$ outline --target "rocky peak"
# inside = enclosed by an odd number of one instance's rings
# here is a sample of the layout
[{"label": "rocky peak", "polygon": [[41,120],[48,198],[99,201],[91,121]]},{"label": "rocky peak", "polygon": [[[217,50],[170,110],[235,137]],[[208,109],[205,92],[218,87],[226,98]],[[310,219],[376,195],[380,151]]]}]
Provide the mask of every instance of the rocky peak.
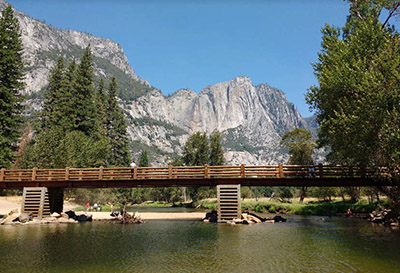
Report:
[{"label": "rocky peak", "polygon": [[[149,86],[148,82],[138,77],[130,65],[126,56],[121,46],[111,40],[72,30],[63,30],[55,28],[14,9],[15,15],[19,21],[21,29],[21,34],[24,50],[24,60],[27,64],[26,83],[25,95],[37,92],[47,85],[49,72],[60,56],[66,58],[68,62],[74,58],[79,59],[83,53],[84,49],[90,44],[94,58],[95,68],[95,74],[100,77],[112,77],[111,71],[116,69],[122,72],[121,77],[129,78],[139,82],[145,86]],[[7,2],[0,0],[0,11],[8,6]]]}]

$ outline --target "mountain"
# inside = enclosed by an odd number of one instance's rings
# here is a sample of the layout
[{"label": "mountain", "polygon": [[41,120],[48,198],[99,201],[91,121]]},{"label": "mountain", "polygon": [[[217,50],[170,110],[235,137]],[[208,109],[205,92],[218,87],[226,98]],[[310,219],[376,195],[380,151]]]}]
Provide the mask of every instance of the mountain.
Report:
[{"label": "mountain", "polygon": [[[228,81],[205,87],[199,94],[189,89],[182,89],[169,96],[164,96],[162,92],[150,86],[147,81],[138,77],[128,62],[121,46],[111,40],[72,30],[63,30],[52,27],[21,12],[16,11],[16,16],[20,22],[26,67],[26,88],[23,92],[28,95],[30,107],[39,109],[41,100],[41,91],[47,86],[49,73],[59,57],[62,56],[69,61],[80,58],[86,46],[90,44],[93,52],[96,77],[109,79],[116,76],[119,87],[120,105],[124,110],[129,121],[128,130],[131,138],[134,157],[138,157],[142,149],[148,150],[153,165],[163,165],[180,154],[187,139],[192,133],[198,131],[210,134],[215,130],[222,131],[226,160],[228,164],[262,164],[285,163],[288,158],[287,152],[280,147],[279,142],[284,133],[297,127],[310,128],[315,132],[315,119],[304,120],[293,104],[288,102],[283,92],[266,84],[253,85],[249,77],[240,76]],[[6,8],[7,3],[0,0],[0,9]]]},{"label": "mountain", "polygon": [[[223,145],[226,151],[225,155],[228,163],[233,164],[268,164],[282,162],[286,162],[288,156],[281,148],[279,144],[281,138],[284,133],[297,127],[308,128],[308,124],[301,116],[294,105],[287,100],[283,92],[266,84],[254,86],[248,77],[241,76],[228,81],[205,87],[198,95],[190,89],[182,89],[170,96],[164,96],[160,91],[155,90],[131,102],[125,107],[131,118],[132,124],[129,131],[132,139],[165,152],[166,156],[182,152],[182,147],[189,135],[194,132],[198,131],[210,134],[215,130],[221,131],[223,135]],[[160,162],[166,158],[159,158]]]},{"label": "mountain", "polygon": [[[116,77],[119,83],[120,88],[119,93],[122,98],[126,100],[132,99],[145,92],[151,89],[148,82],[138,77],[130,65],[126,56],[121,46],[111,40],[72,30],[63,30],[55,28],[14,9],[16,17],[19,21],[21,29],[21,35],[24,48],[24,60],[26,64],[26,87],[24,91],[24,95],[30,95],[39,91],[46,87],[48,83],[48,76],[50,71],[60,56],[65,58],[69,62],[82,56],[85,48],[90,44],[94,58],[95,74],[97,78],[107,78]],[[3,10],[9,4],[4,1],[0,0],[0,10]]]}]

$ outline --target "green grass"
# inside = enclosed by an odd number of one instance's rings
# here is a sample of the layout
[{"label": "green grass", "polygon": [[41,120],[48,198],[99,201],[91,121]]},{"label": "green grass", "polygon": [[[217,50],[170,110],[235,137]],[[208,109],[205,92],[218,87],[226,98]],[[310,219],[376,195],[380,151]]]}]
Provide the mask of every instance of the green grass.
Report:
[{"label": "green grass", "polygon": [[[350,208],[353,213],[369,213],[376,209],[379,206],[385,206],[386,202],[376,203],[369,203],[364,200],[362,200],[356,203],[352,203],[347,201],[334,201],[330,202],[308,203],[303,204],[297,203],[266,202],[251,200],[247,200],[242,202],[241,206],[242,210],[246,210],[258,212],[280,213],[304,215],[327,215],[330,210],[332,215],[344,213]],[[212,201],[202,200],[197,203],[203,207],[201,208],[215,210],[217,207],[217,201]]]}]

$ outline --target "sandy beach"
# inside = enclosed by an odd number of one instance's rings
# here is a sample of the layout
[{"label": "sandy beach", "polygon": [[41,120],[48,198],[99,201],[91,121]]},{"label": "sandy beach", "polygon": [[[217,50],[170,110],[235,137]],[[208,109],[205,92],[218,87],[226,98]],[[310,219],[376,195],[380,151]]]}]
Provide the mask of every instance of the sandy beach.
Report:
[{"label": "sandy beach", "polygon": [[[177,212],[173,213],[153,212],[140,212],[139,214],[142,219],[147,220],[177,220],[181,219],[186,220],[200,220],[205,218],[205,212]],[[20,210],[21,206],[21,197],[11,196],[13,197],[0,197],[0,215],[8,214],[12,210],[16,209]],[[104,220],[113,219],[109,212],[89,212],[89,214],[92,214],[94,220]],[[64,211],[70,210],[78,205],[72,204],[64,204]]]}]

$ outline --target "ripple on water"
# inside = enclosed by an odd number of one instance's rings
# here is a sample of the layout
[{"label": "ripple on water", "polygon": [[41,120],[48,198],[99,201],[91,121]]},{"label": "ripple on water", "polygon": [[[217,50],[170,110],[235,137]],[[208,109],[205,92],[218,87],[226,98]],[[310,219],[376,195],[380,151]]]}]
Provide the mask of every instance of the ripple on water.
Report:
[{"label": "ripple on water", "polygon": [[249,226],[241,225],[233,226],[222,224],[213,224],[194,221],[151,221],[142,225],[128,225],[108,224],[95,222],[76,225],[0,227],[0,256],[3,258],[1,272],[185,272],[342,272],[393,272],[393,268],[400,268],[400,233],[391,232],[362,221],[346,221],[349,219],[333,219],[322,221],[315,217],[292,217],[291,222],[272,224],[265,223]]}]

